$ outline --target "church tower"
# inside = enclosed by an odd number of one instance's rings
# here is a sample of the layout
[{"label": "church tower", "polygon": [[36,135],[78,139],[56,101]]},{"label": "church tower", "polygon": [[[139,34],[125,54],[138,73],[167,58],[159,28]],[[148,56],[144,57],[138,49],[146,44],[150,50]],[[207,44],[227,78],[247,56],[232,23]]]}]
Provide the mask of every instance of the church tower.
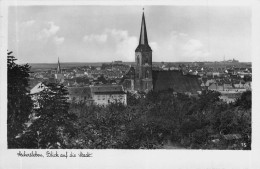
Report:
[{"label": "church tower", "polygon": [[58,59],[57,72],[57,74],[61,74],[62,72],[61,73],[61,68],[59,60],[59,57]]},{"label": "church tower", "polygon": [[141,29],[139,41],[139,45],[137,47],[135,51],[135,60],[136,64],[135,81],[135,90],[137,90],[147,92],[153,89],[152,76],[152,50],[148,43],[148,40],[146,26],[144,12],[143,12],[141,25]]},{"label": "church tower", "polygon": [[61,66],[60,67],[59,57],[58,59],[57,70],[55,75],[55,79],[59,82],[64,82],[64,77],[62,73]]}]

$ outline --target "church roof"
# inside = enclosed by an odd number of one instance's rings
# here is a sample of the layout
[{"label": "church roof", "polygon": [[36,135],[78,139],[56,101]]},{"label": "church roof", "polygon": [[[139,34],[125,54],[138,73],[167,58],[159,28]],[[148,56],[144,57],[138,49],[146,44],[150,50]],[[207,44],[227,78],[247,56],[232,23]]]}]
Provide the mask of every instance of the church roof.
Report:
[{"label": "church roof", "polygon": [[173,89],[173,91],[181,93],[188,92],[195,94],[198,92],[196,91],[201,91],[201,86],[200,88],[199,82],[197,76],[191,75],[183,75],[181,71],[175,70],[171,70],[173,71],[153,71],[153,87],[155,91],[161,91],[171,89]]},{"label": "church roof", "polygon": [[135,71],[134,67],[130,66],[130,68],[128,69],[126,74],[125,74],[128,78],[132,76],[135,76]]},{"label": "church roof", "polygon": [[143,11],[141,26],[140,36],[139,40],[139,44],[135,51],[137,52],[148,51],[152,51],[151,47],[149,46],[148,41],[146,26],[144,13]]}]

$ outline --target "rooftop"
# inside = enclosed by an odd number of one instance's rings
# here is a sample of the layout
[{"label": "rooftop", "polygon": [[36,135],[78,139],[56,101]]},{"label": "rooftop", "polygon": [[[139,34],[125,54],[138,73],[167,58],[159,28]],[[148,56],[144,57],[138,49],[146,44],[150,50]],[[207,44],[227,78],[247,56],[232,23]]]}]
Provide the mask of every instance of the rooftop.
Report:
[{"label": "rooftop", "polygon": [[185,92],[197,93],[197,91],[201,91],[201,88],[199,84],[198,77],[193,75],[183,75],[181,71],[175,70],[171,71],[153,71],[153,86],[155,91],[165,90],[172,89],[176,92],[184,93]]},{"label": "rooftop", "polygon": [[93,86],[89,88],[91,88],[91,92],[97,94],[102,94],[100,93],[105,94],[106,92],[106,94],[110,93],[110,94],[114,93],[112,94],[119,94],[124,93],[123,88],[121,85],[103,85],[101,86]]}]

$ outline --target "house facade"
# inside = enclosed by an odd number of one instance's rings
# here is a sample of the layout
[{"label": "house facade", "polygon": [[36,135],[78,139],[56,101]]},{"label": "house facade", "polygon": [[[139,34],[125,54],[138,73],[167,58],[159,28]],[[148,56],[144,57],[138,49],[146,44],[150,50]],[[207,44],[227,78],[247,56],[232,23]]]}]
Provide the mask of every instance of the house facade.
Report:
[{"label": "house facade", "polygon": [[125,105],[127,105],[127,96],[123,89],[124,88],[120,85],[104,85],[102,86],[94,86],[90,87],[91,91],[91,96],[94,102],[94,104],[101,105],[105,106],[109,104],[119,102]]}]

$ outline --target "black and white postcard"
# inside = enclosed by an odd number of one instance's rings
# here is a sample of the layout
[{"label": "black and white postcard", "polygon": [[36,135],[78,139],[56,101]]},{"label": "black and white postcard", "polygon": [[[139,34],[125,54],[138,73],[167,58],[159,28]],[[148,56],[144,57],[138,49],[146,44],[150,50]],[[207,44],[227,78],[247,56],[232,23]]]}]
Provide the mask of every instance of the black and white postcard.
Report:
[{"label": "black and white postcard", "polygon": [[258,168],[260,165],[257,161],[259,134],[259,119],[257,103],[258,82],[259,40],[259,1],[225,1],[188,1],[184,2],[134,1],[25,1],[1,1],[1,75],[1,168],[173,168]]}]

